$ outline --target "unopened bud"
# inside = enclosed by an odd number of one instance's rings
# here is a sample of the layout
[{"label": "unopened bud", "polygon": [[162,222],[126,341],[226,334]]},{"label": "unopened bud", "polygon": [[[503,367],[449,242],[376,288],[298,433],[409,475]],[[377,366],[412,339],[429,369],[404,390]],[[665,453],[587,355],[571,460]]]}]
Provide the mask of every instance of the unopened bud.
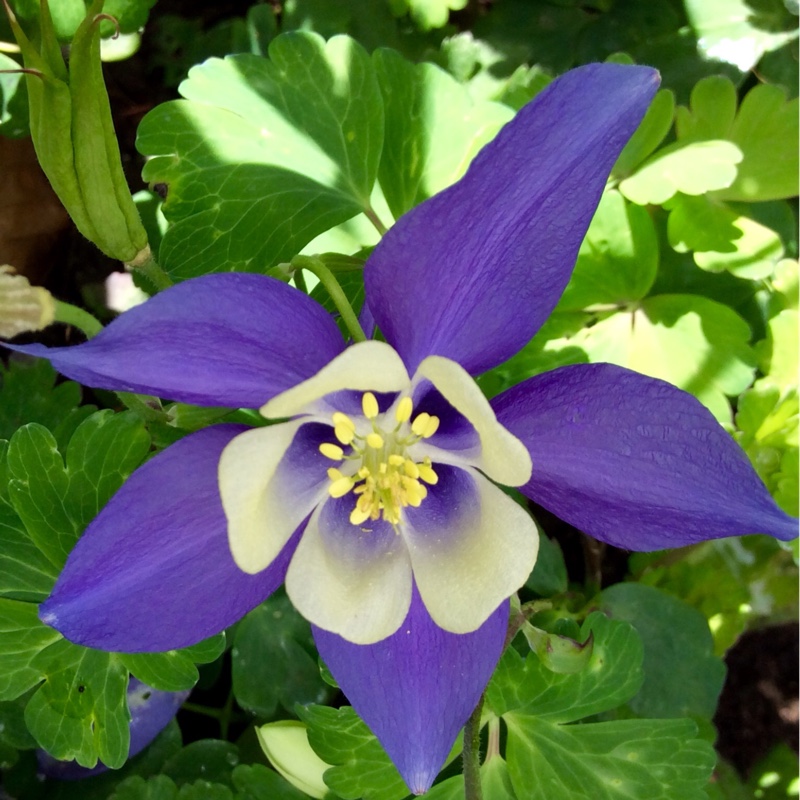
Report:
[{"label": "unopened bud", "polygon": [[51,324],[55,317],[55,303],[51,294],[45,288],[32,286],[24,276],[14,274],[10,266],[3,264],[0,268],[0,337],[11,338],[21,333],[41,330]]},{"label": "unopened bud", "polygon": [[302,722],[290,720],[265,724],[256,728],[259,743],[276,771],[294,786],[311,797],[320,799],[329,796],[329,790],[322,777],[325,771],[331,767],[316,754],[309,744],[306,727]]}]

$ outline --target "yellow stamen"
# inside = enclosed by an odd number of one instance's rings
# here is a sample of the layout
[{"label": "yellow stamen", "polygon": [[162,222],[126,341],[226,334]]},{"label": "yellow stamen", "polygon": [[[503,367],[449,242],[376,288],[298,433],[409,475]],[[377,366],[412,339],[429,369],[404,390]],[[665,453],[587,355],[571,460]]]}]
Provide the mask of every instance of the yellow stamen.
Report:
[{"label": "yellow stamen", "polygon": [[334,426],[334,434],[337,440],[343,444],[348,445],[352,443],[355,437],[355,433],[354,429],[343,423],[339,422]]},{"label": "yellow stamen", "polygon": [[384,439],[379,433],[373,432],[366,437],[366,441],[369,447],[376,449],[381,449],[384,445]]},{"label": "yellow stamen", "polygon": [[366,521],[370,516],[369,511],[362,509],[357,505],[351,513],[349,518],[351,523],[354,525],[359,525]]},{"label": "yellow stamen", "polygon": [[359,526],[369,520],[376,521],[382,519],[397,530],[402,518],[402,509],[419,507],[428,494],[427,486],[438,483],[438,476],[432,466],[430,458],[417,461],[407,455],[407,448],[434,435],[439,428],[440,419],[426,412],[419,413],[410,424],[411,431],[405,426],[413,417],[413,402],[409,396],[400,398],[393,413],[397,425],[392,429],[384,429],[383,420],[376,396],[370,391],[362,395],[362,409],[364,417],[371,422],[371,432],[362,434],[356,431],[356,425],[348,415],[337,411],[332,417],[337,443],[325,443],[319,446],[320,453],[335,461],[349,461],[357,459],[357,472],[346,475],[337,468],[328,469],[328,475],[331,481],[327,491],[333,498],[343,497],[352,491],[355,502],[349,516],[351,524]]},{"label": "yellow stamen", "polygon": [[417,465],[419,471],[419,475],[422,480],[431,485],[435,485],[438,481],[438,476],[432,468],[428,459],[426,459],[426,463],[418,464]]},{"label": "yellow stamen", "polygon": [[440,422],[439,418],[435,416],[430,416],[425,426],[424,430],[422,434],[422,438],[429,438],[433,436],[439,428]]},{"label": "yellow stamen", "polygon": [[344,452],[342,448],[332,443],[323,443],[318,447],[321,454],[330,459],[335,461],[339,461],[343,460]]},{"label": "yellow stamen", "polygon": [[335,425],[345,425],[355,431],[355,425],[348,415],[340,412],[335,412],[332,416],[332,420]]},{"label": "yellow stamen", "polygon": [[420,476],[419,466],[416,463],[409,459],[406,459],[403,465],[405,474],[409,477],[415,479],[419,478]]},{"label": "yellow stamen", "polygon": [[422,437],[431,418],[429,414],[424,411],[415,418],[412,424],[412,432],[417,436]]},{"label": "yellow stamen", "polygon": [[374,394],[370,392],[363,393],[362,402],[363,415],[369,419],[374,419],[378,416],[379,408],[377,400]]},{"label": "yellow stamen", "polygon": [[353,478],[344,476],[332,482],[328,489],[330,496],[336,498],[342,497],[350,492],[354,485]]},{"label": "yellow stamen", "polygon": [[406,422],[410,419],[413,409],[413,404],[411,398],[406,396],[401,399],[395,411],[395,417],[398,423]]}]

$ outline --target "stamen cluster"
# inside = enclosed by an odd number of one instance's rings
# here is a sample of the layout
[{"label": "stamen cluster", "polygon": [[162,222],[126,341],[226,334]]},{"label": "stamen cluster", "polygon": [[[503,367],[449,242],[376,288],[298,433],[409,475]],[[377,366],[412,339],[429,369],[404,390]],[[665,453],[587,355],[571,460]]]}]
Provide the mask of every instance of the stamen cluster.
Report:
[{"label": "stamen cluster", "polygon": [[[377,520],[381,517],[395,527],[400,522],[402,509],[407,506],[418,507],[427,495],[426,484],[437,484],[438,477],[427,457],[418,463],[407,455],[407,447],[435,435],[440,423],[439,418],[424,412],[417,415],[411,423],[413,404],[410,397],[403,397],[397,405],[394,414],[395,426],[387,432],[379,424],[380,411],[375,394],[368,392],[362,396],[362,409],[365,417],[371,421],[372,431],[364,435],[358,434],[354,421],[347,415],[338,411],[332,415],[335,436],[340,444],[324,443],[319,447],[320,452],[329,459],[342,463],[344,470],[337,467],[330,468],[327,473],[331,481],[328,491],[333,498],[343,497],[352,490],[358,498],[350,516],[350,523],[360,525],[369,519]],[[361,462],[354,472],[344,466],[344,462]]]}]

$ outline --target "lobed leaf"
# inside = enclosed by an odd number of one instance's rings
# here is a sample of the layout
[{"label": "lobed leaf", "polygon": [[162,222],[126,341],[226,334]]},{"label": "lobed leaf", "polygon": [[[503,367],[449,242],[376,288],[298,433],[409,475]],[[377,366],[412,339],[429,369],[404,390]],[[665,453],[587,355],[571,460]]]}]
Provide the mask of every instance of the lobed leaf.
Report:
[{"label": "lobed leaf", "polygon": [[579,641],[586,641],[592,633],[594,640],[592,653],[587,665],[580,672],[569,674],[551,672],[533,652],[524,658],[511,647],[507,648],[487,690],[486,700],[490,708],[500,717],[510,713],[535,714],[538,719],[560,724],[573,721],[614,708],[631,698],[638,690],[643,679],[642,668],[642,646],[636,631],[627,623],[610,619],[601,613],[592,613],[580,629]]},{"label": "lobed leaf", "polygon": [[337,709],[321,706],[297,707],[298,717],[308,725],[308,735],[311,746],[324,761],[335,766],[325,772],[324,780],[335,793],[346,800],[399,800],[408,796],[408,789],[378,741],[350,706]]},{"label": "lobed leaf", "polygon": [[582,725],[557,726],[540,718],[514,712],[504,718],[508,726],[507,758],[512,783],[519,796],[536,800],[700,800],[706,800],[705,787],[716,760],[714,750],[708,742],[694,738],[697,728],[691,720],[630,720]]},{"label": "lobed leaf", "polygon": [[162,210],[172,224],[164,236],[158,260],[174,278],[183,279],[221,270],[260,271],[289,259],[319,234],[369,208],[383,141],[383,108],[371,61],[359,44],[344,35],[327,41],[306,31],[280,35],[269,44],[269,60],[249,54],[211,60],[192,69],[180,89],[186,99],[161,105],[148,114],[139,128],[137,145],[143,154],[153,157],[144,169],[147,181],[168,184],[169,194]]}]

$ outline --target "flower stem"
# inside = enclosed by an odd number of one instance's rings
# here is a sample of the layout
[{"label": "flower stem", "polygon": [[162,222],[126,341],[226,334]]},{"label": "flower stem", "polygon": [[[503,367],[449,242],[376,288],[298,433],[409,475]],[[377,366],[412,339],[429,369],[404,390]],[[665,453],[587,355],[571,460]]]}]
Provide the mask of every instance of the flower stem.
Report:
[{"label": "flower stem", "polygon": [[370,205],[363,210],[365,215],[382,236],[386,233],[388,229],[382,222]]},{"label": "flower stem", "polygon": [[480,733],[482,709],[484,700],[482,695],[479,702],[465,725],[463,743],[462,757],[463,767],[465,800],[483,800],[483,795],[480,777]]},{"label": "flower stem", "polygon": [[130,271],[139,273],[143,276],[159,291],[166,289],[172,286],[173,282],[167,274],[158,264],[155,259],[149,246],[146,246],[132,261],[125,264],[126,268]]},{"label": "flower stem", "polygon": [[104,326],[92,315],[86,311],[74,305],[59,300],[55,300],[55,312],[54,321],[70,325],[77,328],[85,334],[87,338],[91,338],[100,332]]},{"label": "flower stem", "polygon": [[366,341],[366,336],[359,323],[357,318],[338,281],[329,268],[319,259],[312,256],[298,255],[292,259],[292,266],[297,270],[306,269],[316,275],[332,299],[354,341],[359,342]]}]

